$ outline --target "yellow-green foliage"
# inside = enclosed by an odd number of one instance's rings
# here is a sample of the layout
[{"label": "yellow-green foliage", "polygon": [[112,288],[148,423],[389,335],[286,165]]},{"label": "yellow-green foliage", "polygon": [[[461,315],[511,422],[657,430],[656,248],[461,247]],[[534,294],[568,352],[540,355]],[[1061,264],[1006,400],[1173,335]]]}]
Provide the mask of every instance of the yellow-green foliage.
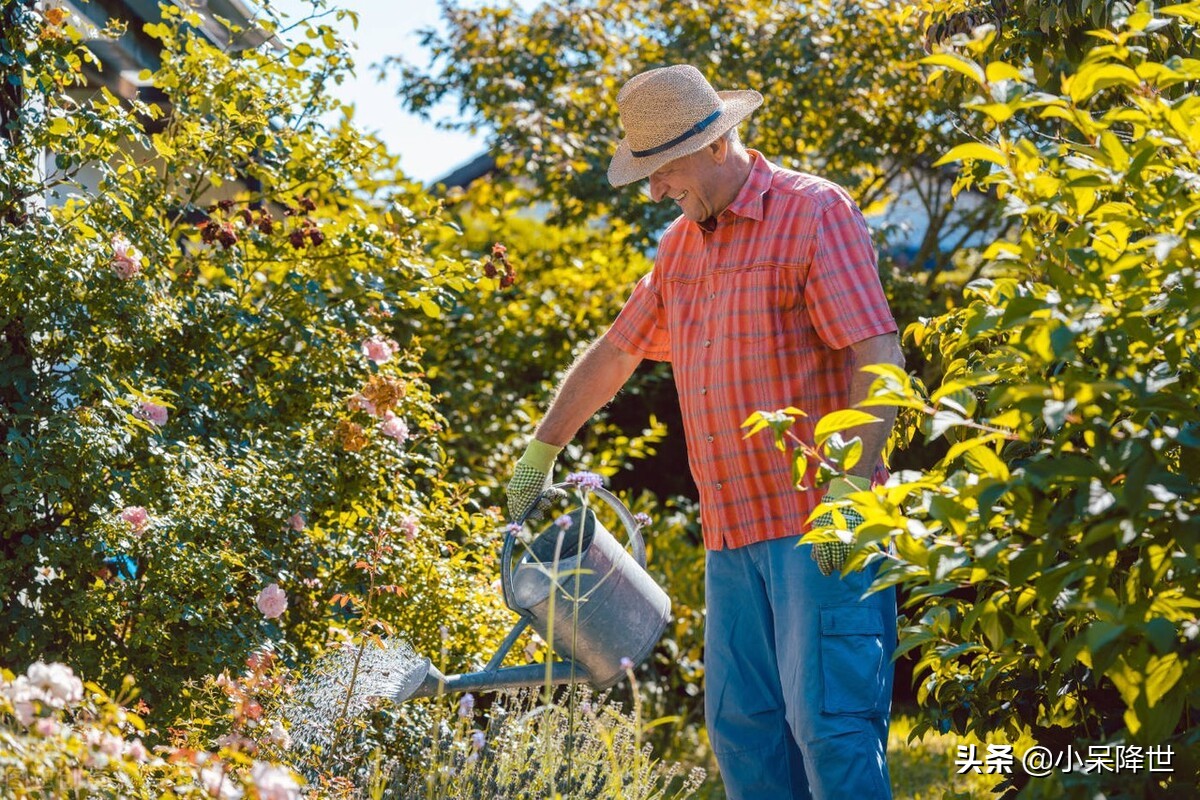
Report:
[{"label": "yellow-green foliage", "polygon": [[[527,443],[560,378],[575,357],[608,326],[636,281],[651,270],[651,261],[632,245],[627,227],[619,224],[562,227],[550,226],[527,207],[525,194],[501,189],[484,178],[465,192],[455,192],[452,213],[464,233],[443,232],[436,254],[459,260],[491,253],[494,244],[501,244],[516,276],[511,287],[502,287],[499,278],[481,278],[480,291],[462,294],[449,314],[425,325],[430,335],[422,337],[429,382],[442,396],[441,407],[448,423],[442,439],[456,457],[456,474],[476,482],[499,505],[498,488],[506,482],[513,463]],[[654,451],[652,445],[666,433],[648,408],[638,428],[617,429],[601,417],[587,426],[559,461],[566,470],[587,469],[609,476],[629,460]],[[625,391],[637,393],[640,382],[636,378]]]},{"label": "yellow-green foliage", "polygon": [[1172,773],[1095,772],[1030,783],[1025,796],[1093,796],[1097,792],[1195,792],[1200,752],[1196,744],[1196,609],[1200,604],[1200,513],[1196,501],[1200,479],[1200,353],[1197,349],[1200,301],[1197,173],[1200,169],[1200,60],[1189,57],[1200,21],[1200,3],[1186,3],[1154,11],[1144,4],[1113,30],[1094,31],[1095,45],[1063,74],[1060,93],[1045,92],[1027,63],[988,60],[994,32],[926,57],[934,81],[964,85],[974,138],[945,153],[942,163],[964,162],[959,184],[993,191],[1020,225],[1013,235],[983,249],[986,277],[969,285],[961,307],[909,326],[905,334],[943,373],[930,389],[893,369],[880,369],[871,404],[903,408],[900,437],[947,442],[946,454],[922,472],[902,473],[883,490],[856,497],[866,519],[859,542],[891,541],[897,553],[882,580],[908,586],[910,615],[900,647],[918,652],[919,698],[927,713],[915,730],[1030,733],[1037,742],[1058,750],[1090,744],[1173,747]]}]

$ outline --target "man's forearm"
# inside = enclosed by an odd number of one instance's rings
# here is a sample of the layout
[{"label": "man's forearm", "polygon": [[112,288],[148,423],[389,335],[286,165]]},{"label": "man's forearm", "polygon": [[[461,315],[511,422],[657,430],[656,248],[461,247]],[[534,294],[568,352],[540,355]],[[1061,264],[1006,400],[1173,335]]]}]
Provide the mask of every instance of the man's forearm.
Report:
[{"label": "man's forearm", "polygon": [[[851,407],[867,398],[876,375],[861,371],[864,366],[882,363],[895,364],[903,368],[904,359],[895,334],[885,334],[851,345],[853,368],[849,397]],[[863,449],[860,461],[847,472],[853,475],[871,478],[880,459],[896,418],[896,408],[879,405],[868,410],[882,421],[856,427],[845,432],[845,438],[860,437]]]},{"label": "man's forearm", "polygon": [[569,442],[582,425],[613,397],[629,378],[642,359],[627,353],[600,337],[573,363],[559,387],[552,402],[535,434],[535,438],[548,444],[562,446]]}]

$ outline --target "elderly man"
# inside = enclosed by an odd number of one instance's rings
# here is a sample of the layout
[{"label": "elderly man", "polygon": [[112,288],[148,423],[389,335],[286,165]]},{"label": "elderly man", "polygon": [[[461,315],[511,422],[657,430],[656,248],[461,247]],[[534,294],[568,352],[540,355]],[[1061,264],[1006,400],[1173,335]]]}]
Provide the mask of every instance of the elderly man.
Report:
[{"label": "elderly man", "polygon": [[897,620],[893,589],[863,597],[874,571],[840,574],[844,545],[798,546],[810,513],[824,495],[841,496],[885,477],[880,457],[893,418],[854,431],[863,441],[863,456],[850,477],[830,486],[797,491],[788,462],[765,436],[744,440],[738,426],[756,410],[796,405],[809,414],[795,428],[805,437],[822,415],[865,398],[872,377],[857,368],[873,363],[903,364],[866,224],[847,192],[825,179],[780,168],[740,143],[735,127],[763,102],[753,90],[717,92],[693,66],[672,66],[636,75],[616,98],[624,134],[609,167],[609,181],[616,187],[647,178],[653,200],[675,202],[681,214],[662,235],[653,270],[640,281],[612,326],[572,365],[507,486],[510,512],[520,518],[547,483],[557,454],[583,424],[620,389],[643,358],[671,361],[680,399],[691,471],[699,488],[706,559],[706,718],[714,751],[730,799],[891,798],[885,754]]}]

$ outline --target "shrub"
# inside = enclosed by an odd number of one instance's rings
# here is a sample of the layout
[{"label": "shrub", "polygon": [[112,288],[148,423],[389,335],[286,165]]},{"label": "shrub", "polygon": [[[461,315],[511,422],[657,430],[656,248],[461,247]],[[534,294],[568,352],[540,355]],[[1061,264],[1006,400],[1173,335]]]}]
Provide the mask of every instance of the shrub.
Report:
[{"label": "shrub", "polygon": [[[1166,750],[1171,771],[1072,770],[1051,781],[1032,781],[1018,770],[1005,781],[1028,796],[1188,796],[1195,793],[1200,734],[1195,724],[1199,593],[1200,382],[1196,335],[1200,305],[1197,163],[1198,62],[1172,52],[1172,42],[1194,40],[1200,5],[1187,3],[1151,12],[1143,6],[1114,29],[1094,32],[1099,42],[1064,76],[1061,94],[1046,93],[1023,63],[977,62],[994,34],[929,57],[926,63],[964,81],[971,98],[964,105],[979,137],[946,153],[943,162],[966,162],[959,185],[978,185],[996,193],[1020,225],[1017,234],[985,248],[986,277],[970,284],[962,306],[911,325],[904,334],[942,373],[930,391],[898,370],[881,368],[867,407],[892,404],[902,410],[899,440],[947,440],[946,455],[922,471],[897,473],[886,487],[853,498],[865,518],[851,567],[882,555],[872,545],[889,541],[893,548],[878,585],[901,584],[910,590],[910,622],[902,632],[901,651],[917,651],[924,719],[913,728],[914,738],[927,731],[1030,733],[1038,744],[1066,757],[1119,747]],[[1048,128],[1056,134],[1045,139],[1029,132]]]},{"label": "shrub", "polygon": [[[0,637],[8,644],[1,659],[14,668],[38,658],[58,659],[109,686],[136,673],[156,721],[186,719],[207,678],[234,668],[265,642],[292,662],[318,651],[353,609],[333,608],[328,598],[361,582],[355,564],[377,529],[408,530],[402,576],[440,576],[443,584],[407,587],[410,617],[422,591],[447,603],[439,609],[485,621],[500,608],[485,582],[459,566],[483,555],[491,532],[444,479],[443,423],[425,379],[423,353],[411,336],[476,280],[474,261],[428,256],[425,248],[443,223],[436,203],[403,180],[378,142],[329,117],[343,110],[328,92],[351,66],[344,47],[327,28],[302,24],[303,41],[286,52],[223,52],[186,32],[196,17],[166,5],[163,23],[145,28],[162,46],[162,67],[145,78],[162,92],[159,102],[120,101],[105,90],[84,90],[82,37],[61,14],[17,9],[18,24],[4,29],[4,52],[18,54],[7,75],[19,84],[27,102],[11,108],[0,158],[0,331],[0,551]],[[414,626],[414,644],[465,660],[490,642],[462,624],[446,644],[432,625]],[[268,602],[255,603],[271,583],[286,593],[286,612]],[[44,149],[54,153],[53,166],[38,170]]]}]

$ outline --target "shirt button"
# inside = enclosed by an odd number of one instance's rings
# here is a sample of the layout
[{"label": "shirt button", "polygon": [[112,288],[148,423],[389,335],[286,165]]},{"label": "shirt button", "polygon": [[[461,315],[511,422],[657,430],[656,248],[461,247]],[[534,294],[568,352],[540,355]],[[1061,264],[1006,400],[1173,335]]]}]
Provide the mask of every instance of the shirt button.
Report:
[{"label": "shirt button", "polygon": [[714,485],[717,490],[721,490],[723,488],[723,484],[719,482]]},{"label": "shirt button", "polygon": [[717,295],[715,292],[711,292],[709,296],[710,299],[715,299]]},{"label": "shirt button", "polygon": [[711,340],[707,339],[703,341],[703,346],[707,348],[711,346]]},{"label": "shirt button", "polygon": [[707,436],[707,442],[711,442],[710,443],[714,441],[714,437],[712,435],[708,435],[710,436]]},{"label": "shirt button", "polygon": [[707,387],[702,387],[699,394],[706,395],[708,390]]}]

